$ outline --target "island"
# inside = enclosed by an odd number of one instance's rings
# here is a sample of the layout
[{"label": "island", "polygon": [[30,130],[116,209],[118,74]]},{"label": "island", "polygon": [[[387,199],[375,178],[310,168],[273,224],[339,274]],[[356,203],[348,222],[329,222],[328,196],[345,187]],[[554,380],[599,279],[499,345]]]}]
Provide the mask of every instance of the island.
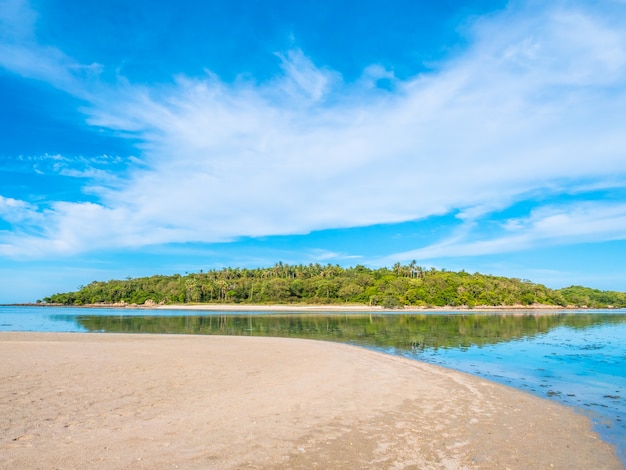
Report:
[{"label": "island", "polygon": [[41,299],[37,303],[46,305],[147,306],[200,306],[204,308],[275,308],[306,307],[311,310],[320,307],[410,309],[439,308],[626,308],[626,293],[600,290],[581,286],[552,289],[529,280],[482,274],[423,268],[413,262],[407,265],[396,263],[393,267],[372,269],[361,265],[346,267],[328,264],[289,265],[280,262],[271,267],[259,268],[226,268],[204,272],[143,277],[104,281],[94,281],[81,287],[75,292],[57,293]]}]

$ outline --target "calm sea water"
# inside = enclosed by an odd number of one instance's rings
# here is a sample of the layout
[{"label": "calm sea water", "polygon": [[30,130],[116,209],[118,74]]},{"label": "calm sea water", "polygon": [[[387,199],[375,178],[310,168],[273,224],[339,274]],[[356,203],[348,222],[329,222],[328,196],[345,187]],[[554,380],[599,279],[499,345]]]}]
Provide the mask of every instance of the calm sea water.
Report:
[{"label": "calm sea water", "polygon": [[177,310],[102,309],[40,307],[0,307],[0,331],[161,333],[170,334],[206,334],[296,337],[344,342],[449,367],[502,383],[569,406],[590,417],[602,438],[616,446],[618,456],[626,466],[626,312],[610,310],[582,311],[567,311],[551,314],[527,312],[469,313],[430,312],[426,314],[407,314],[400,312],[391,314],[353,313],[277,314],[241,312],[193,312]]}]

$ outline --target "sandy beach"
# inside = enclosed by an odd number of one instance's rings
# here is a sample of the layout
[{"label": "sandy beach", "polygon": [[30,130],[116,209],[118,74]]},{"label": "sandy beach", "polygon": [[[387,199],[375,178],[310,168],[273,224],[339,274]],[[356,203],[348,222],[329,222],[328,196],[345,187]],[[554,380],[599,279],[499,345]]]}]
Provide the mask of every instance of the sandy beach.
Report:
[{"label": "sandy beach", "polygon": [[599,440],[586,418],[558,404],[464,374],[415,361],[340,344],[285,338],[153,335],[27,333],[0,333],[0,468],[64,469],[157,468],[276,468],[495,469],[564,468],[622,469],[610,446]]},{"label": "sandy beach", "polygon": [[423,307],[407,306],[396,309],[387,309],[380,306],[354,305],[309,305],[287,304],[270,305],[240,304],[175,304],[171,305],[144,305],[135,307],[175,310],[206,311],[231,311],[274,312],[334,312],[338,313],[345,312],[377,312],[416,313],[436,311],[457,312],[475,312],[488,311],[492,312],[509,311],[527,311],[531,312],[544,311],[552,311],[559,312],[565,309],[565,307],[542,305],[525,306],[521,305],[505,306],[480,306],[470,309],[466,307]]},{"label": "sandy beach", "polygon": [[539,304],[527,305],[476,306],[472,308],[464,306],[424,307],[412,306],[404,306],[400,308],[391,309],[378,306],[371,306],[359,304],[249,304],[210,303],[159,304],[149,301],[144,304],[114,303],[106,303],[86,304],[77,306],[51,303],[31,304],[18,304],[14,306],[81,308],[138,309],[155,310],[219,311],[230,312],[294,312],[309,313],[326,312],[347,313],[351,312],[410,313],[451,312],[466,312],[470,313],[487,312],[507,312],[514,311],[518,313],[530,312],[535,313],[540,312],[544,313],[559,312],[570,309],[581,310],[580,308],[573,306],[564,307],[560,306]]}]

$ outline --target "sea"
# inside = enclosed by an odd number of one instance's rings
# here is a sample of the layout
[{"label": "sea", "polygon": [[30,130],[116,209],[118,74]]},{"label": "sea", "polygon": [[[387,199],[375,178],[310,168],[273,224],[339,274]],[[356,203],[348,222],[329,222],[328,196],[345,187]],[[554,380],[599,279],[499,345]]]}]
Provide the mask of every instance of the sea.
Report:
[{"label": "sea", "polygon": [[512,310],[493,312],[455,312],[430,310],[425,313],[406,313],[400,310],[389,313],[357,312],[274,312],[121,309],[38,306],[0,306],[0,331],[128,333],[246,335],[259,336],[296,337],[341,342],[458,370],[525,391],[534,395],[563,404],[590,418],[596,431],[603,440],[615,446],[617,455],[626,468],[626,310],[561,310],[554,312]]}]

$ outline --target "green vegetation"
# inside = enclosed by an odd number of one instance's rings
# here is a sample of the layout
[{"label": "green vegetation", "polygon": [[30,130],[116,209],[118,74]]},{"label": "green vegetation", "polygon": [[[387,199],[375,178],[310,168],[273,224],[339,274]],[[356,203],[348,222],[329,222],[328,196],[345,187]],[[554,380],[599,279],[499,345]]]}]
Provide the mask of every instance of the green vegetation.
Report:
[{"label": "green vegetation", "polygon": [[255,269],[229,268],[185,275],[159,276],[103,282],[95,281],[75,292],[61,293],[44,298],[43,302],[70,305],[116,303],[143,304],[147,301],[166,304],[186,303],[273,304],[316,304],[325,305],[356,304],[394,308],[409,306],[429,307],[464,306],[471,308],[478,306],[546,305],[597,308],[626,308],[626,293],[596,290],[579,286],[556,290],[525,280],[480,274],[421,268],[414,263],[407,265],[396,264],[391,268],[370,269],[363,266],[345,268],[335,265],[290,265],[279,263],[272,267]]}]

